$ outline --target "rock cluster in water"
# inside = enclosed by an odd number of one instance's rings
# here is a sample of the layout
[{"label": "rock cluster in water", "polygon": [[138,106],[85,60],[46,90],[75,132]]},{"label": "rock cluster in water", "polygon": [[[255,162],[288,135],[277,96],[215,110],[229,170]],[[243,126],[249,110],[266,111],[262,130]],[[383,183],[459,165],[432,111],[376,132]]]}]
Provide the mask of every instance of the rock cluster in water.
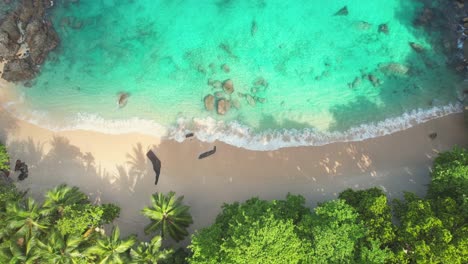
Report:
[{"label": "rock cluster in water", "polygon": [[[215,91],[209,94],[205,95],[203,100],[205,109],[208,111],[216,111],[217,114],[224,115],[228,113],[232,109],[240,109],[241,105],[241,100],[244,100],[250,107],[255,107],[257,103],[265,103],[266,99],[256,95],[258,92],[263,91],[268,87],[268,82],[263,77],[259,77],[252,82],[252,88],[250,89],[250,93],[235,92],[236,90],[234,80],[229,78],[222,81],[209,78],[206,83]],[[224,73],[230,73],[231,69],[228,64],[222,64],[220,67]],[[208,66],[213,72],[216,67],[213,62]]]},{"label": "rock cluster in water", "polygon": [[12,82],[18,82],[31,80],[35,77],[50,51],[57,47],[59,40],[58,36],[53,27],[51,22],[46,18],[46,11],[53,6],[53,1],[47,0],[22,0],[18,6],[0,21],[0,61],[6,61],[1,77],[6,80]]}]

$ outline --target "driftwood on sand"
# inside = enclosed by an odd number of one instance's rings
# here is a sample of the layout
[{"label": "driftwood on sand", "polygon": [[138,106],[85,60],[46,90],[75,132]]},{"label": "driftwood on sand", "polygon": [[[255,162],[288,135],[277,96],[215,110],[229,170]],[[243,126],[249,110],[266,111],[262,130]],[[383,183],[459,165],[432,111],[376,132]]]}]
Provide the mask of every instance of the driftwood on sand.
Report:
[{"label": "driftwood on sand", "polygon": [[213,150],[207,151],[199,155],[198,159],[202,159],[212,155],[215,154],[216,150],[216,146],[213,147],[215,148],[211,149]]},{"label": "driftwood on sand", "polygon": [[149,150],[146,154],[146,155],[150,161],[151,161],[153,165],[153,169],[155,172],[156,173],[155,178],[155,185],[157,185],[159,178],[161,170],[161,162],[159,159],[152,150]]}]

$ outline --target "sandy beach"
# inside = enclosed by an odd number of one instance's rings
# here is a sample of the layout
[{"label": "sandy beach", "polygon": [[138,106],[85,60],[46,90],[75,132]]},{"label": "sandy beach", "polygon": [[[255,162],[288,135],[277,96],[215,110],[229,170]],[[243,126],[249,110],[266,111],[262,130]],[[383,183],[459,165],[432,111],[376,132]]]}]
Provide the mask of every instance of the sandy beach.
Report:
[{"label": "sandy beach", "polygon": [[[310,207],[319,202],[334,198],[345,188],[364,188],[379,186],[392,198],[402,197],[403,191],[412,191],[421,195],[425,193],[433,158],[440,152],[450,149],[456,145],[468,147],[468,127],[463,123],[463,114],[454,114],[433,120],[390,135],[357,142],[337,143],[316,147],[299,147],[282,149],[274,151],[250,151],[219,142],[205,143],[192,139],[181,143],[138,134],[111,135],[87,131],[54,132],[14,118],[5,109],[0,109],[0,138],[7,142],[12,162],[19,158],[29,165],[29,178],[16,184],[23,189],[28,189],[33,196],[40,200],[44,191],[61,183],[78,186],[97,202],[118,204],[122,209],[118,222],[123,234],[135,233],[144,238],[143,227],[149,222],[138,212],[149,203],[152,193],[174,191],[179,195],[184,195],[194,219],[191,231],[207,226],[213,222],[223,203],[243,200],[256,196],[266,199],[283,199],[288,192],[303,195]],[[145,153],[152,148],[162,161],[162,170],[158,186],[154,186],[154,173]],[[217,146],[216,155],[198,161],[199,154],[211,148]],[[427,135],[436,131],[437,137],[432,141]],[[12,174],[13,179],[17,180],[17,174]]]}]

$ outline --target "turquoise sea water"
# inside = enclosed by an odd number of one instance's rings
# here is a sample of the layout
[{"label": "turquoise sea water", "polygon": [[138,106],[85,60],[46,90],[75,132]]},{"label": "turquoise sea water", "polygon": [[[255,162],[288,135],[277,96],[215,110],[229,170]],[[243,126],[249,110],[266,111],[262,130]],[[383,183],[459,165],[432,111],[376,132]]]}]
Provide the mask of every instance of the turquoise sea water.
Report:
[{"label": "turquoise sea water", "polygon": [[[400,0],[351,1],[207,0],[82,0],[77,3],[59,0],[50,15],[61,39],[60,47],[52,53],[32,87],[22,91],[29,108],[37,114],[37,122],[59,128],[86,128],[118,133],[129,131],[167,135],[180,139],[185,132],[192,131],[202,140],[220,139],[232,144],[255,149],[272,149],[285,146],[324,144],[331,141],[359,139],[382,134],[404,128],[419,121],[456,110],[456,107],[442,107],[456,102],[459,78],[449,70],[439,47],[432,45],[438,37],[437,32],[427,33],[423,28],[415,28],[412,22],[422,5],[420,1]],[[239,109],[231,108],[225,117],[204,109],[203,97],[217,92],[219,96],[239,103]],[[230,95],[208,85],[208,79],[222,81],[229,79],[233,80],[235,92]],[[118,92],[128,92],[130,96],[126,107],[119,109],[116,102]],[[253,107],[239,93],[251,95],[259,100]],[[415,42],[424,47],[424,53],[414,52],[408,42]],[[346,4],[349,12],[348,16],[332,16]],[[369,73],[379,79],[381,84],[375,88],[369,80]],[[389,34],[378,32],[379,24],[388,24]],[[269,85],[254,85],[262,77]],[[231,71],[222,71],[225,63]]]}]

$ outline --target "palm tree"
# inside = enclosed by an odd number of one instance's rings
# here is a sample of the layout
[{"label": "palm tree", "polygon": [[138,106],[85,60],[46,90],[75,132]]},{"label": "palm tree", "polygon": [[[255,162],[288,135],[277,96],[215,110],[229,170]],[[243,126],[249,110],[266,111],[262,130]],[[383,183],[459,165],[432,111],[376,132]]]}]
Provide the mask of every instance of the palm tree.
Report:
[{"label": "palm tree", "polygon": [[92,258],[97,258],[97,263],[102,264],[111,263],[120,264],[127,263],[128,259],[128,250],[135,244],[136,240],[135,236],[131,236],[128,238],[121,240],[120,237],[120,231],[118,227],[113,227],[112,233],[110,237],[104,237],[97,240],[95,244],[91,246],[86,250],[85,250],[84,254]]},{"label": "palm tree", "polygon": [[80,191],[78,187],[70,187],[64,184],[62,184],[48,191],[45,196],[46,198],[43,205],[43,213],[47,215],[57,216],[61,216],[65,206],[70,205],[87,203],[88,199],[86,195]]},{"label": "palm tree", "polygon": [[[35,250],[37,241],[35,236],[26,239],[20,238],[17,240],[7,240],[0,244],[0,263],[11,263],[9,264],[23,263],[27,264],[32,263],[36,263],[39,257]],[[51,263],[50,261],[46,263]]]},{"label": "palm tree", "polygon": [[0,228],[0,239],[9,236],[16,238],[21,238],[29,240],[31,238],[39,231],[45,231],[48,227],[48,219],[42,217],[41,209],[37,203],[30,197],[24,203],[18,202],[7,205],[6,211],[4,215],[5,219],[2,220],[3,224]]},{"label": "palm tree", "polygon": [[169,234],[175,241],[179,241],[188,235],[187,227],[194,222],[189,212],[189,206],[184,205],[182,204],[183,196],[175,198],[175,193],[171,191],[167,196],[161,193],[156,193],[152,195],[152,203],[151,207],[145,207],[141,213],[151,219],[151,223],[145,227],[145,233],[147,234],[159,231],[162,237],[165,238]]},{"label": "palm tree", "polygon": [[162,242],[161,236],[154,236],[150,242],[140,242],[135,249],[131,248],[130,254],[132,258],[132,263],[137,264],[144,264],[142,263],[154,264],[158,263],[158,261],[167,259],[173,252],[173,250],[162,250],[160,249]]},{"label": "palm tree", "polygon": [[42,241],[37,241],[37,253],[40,257],[40,260],[48,263],[63,264],[72,264],[76,263],[85,262],[86,258],[81,252],[83,249],[82,245],[85,240],[82,236],[76,235],[62,235],[57,229],[53,229]]}]

